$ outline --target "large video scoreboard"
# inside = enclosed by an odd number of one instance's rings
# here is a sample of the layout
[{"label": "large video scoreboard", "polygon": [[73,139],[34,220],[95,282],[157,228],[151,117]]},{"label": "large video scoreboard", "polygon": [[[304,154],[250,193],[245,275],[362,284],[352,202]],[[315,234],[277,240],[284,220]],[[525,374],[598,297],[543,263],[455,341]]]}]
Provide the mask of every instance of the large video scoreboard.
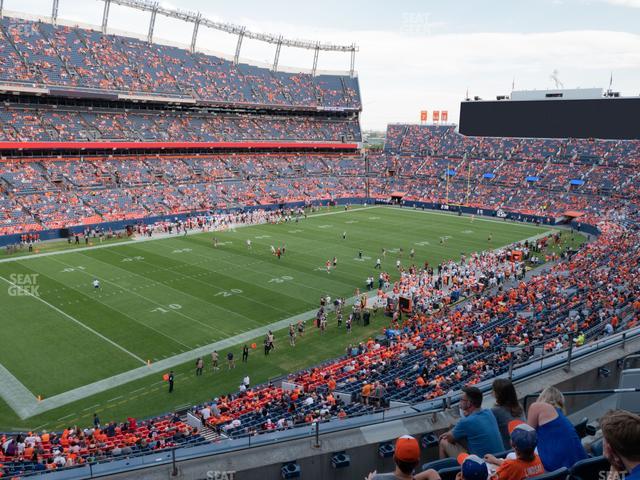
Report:
[{"label": "large video scoreboard", "polygon": [[[491,101],[477,100],[463,101],[461,104],[459,130],[463,135],[478,136],[560,138],[640,139],[640,97],[617,98],[613,97],[581,98],[562,98],[558,96],[544,96],[539,99],[528,100],[526,95],[517,96],[515,91],[511,99]],[[536,92],[544,95],[546,92]]]}]

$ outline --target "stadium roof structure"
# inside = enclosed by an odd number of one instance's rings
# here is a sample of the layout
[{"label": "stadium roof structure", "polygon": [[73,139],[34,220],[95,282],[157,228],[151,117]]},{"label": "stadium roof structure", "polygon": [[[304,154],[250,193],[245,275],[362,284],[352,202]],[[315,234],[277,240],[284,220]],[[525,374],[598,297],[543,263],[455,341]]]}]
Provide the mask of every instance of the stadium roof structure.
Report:
[{"label": "stadium roof structure", "polygon": [[[287,39],[280,35],[275,35],[249,31],[246,27],[225,22],[214,21],[205,17],[199,12],[184,11],[177,9],[171,9],[160,5],[157,1],[145,0],[102,0],[104,4],[101,29],[104,34],[107,30],[110,7],[111,3],[151,13],[147,37],[148,42],[153,42],[153,37],[156,17],[158,14],[190,23],[194,23],[190,47],[191,51],[195,50],[200,25],[237,36],[237,40],[234,58],[234,64],[239,62],[243,39],[247,38],[264,42],[275,45],[276,47],[272,69],[277,72],[281,47],[289,47],[313,50],[314,54],[312,70],[312,74],[315,75],[320,51],[325,51],[350,53],[350,75],[354,77],[355,69],[355,53],[359,50],[356,44],[346,45],[341,45],[323,42],[294,39]],[[51,19],[54,24],[57,20],[59,0],[53,0]],[[0,17],[2,14],[2,0],[0,0]]]}]

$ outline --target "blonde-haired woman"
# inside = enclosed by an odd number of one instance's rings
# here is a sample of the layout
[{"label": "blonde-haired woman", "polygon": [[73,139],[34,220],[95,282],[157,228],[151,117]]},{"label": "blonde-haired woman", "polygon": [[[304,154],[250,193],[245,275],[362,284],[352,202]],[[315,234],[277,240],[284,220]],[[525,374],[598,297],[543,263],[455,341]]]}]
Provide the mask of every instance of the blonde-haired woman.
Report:
[{"label": "blonde-haired woman", "polygon": [[573,426],[564,413],[564,395],[554,387],[547,387],[539,396],[537,400],[530,406],[527,417],[527,423],[537,431],[538,439],[538,453],[546,471],[551,472],[562,467],[571,468],[577,461],[587,458],[587,454]]}]

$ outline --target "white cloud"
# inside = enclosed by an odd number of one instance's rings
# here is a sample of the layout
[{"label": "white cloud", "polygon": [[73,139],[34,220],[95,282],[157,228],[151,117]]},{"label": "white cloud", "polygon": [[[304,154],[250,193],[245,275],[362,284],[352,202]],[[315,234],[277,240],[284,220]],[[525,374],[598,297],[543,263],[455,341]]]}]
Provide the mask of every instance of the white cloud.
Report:
[{"label": "white cloud", "polygon": [[628,7],[636,8],[640,8],[640,0],[604,0],[608,3],[614,5]]}]

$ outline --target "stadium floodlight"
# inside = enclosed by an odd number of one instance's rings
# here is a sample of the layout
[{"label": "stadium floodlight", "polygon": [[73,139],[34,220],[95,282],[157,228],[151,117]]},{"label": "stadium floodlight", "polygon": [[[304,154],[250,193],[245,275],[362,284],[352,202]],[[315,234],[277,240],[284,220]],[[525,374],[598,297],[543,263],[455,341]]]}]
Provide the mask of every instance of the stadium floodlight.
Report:
[{"label": "stadium floodlight", "polygon": [[155,25],[155,21],[158,8],[158,3],[156,2],[153,7],[151,14],[147,39],[148,42],[151,43],[153,38],[153,33]]},{"label": "stadium floodlight", "polygon": [[51,20],[54,25],[57,23],[58,12],[59,8],[59,0],[53,0]]},{"label": "stadium floodlight", "polygon": [[149,0],[100,0],[105,3],[102,26],[102,32],[106,33],[110,3],[143,11],[151,12],[152,17],[149,29],[148,40],[152,41],[153,29],[156,15],[160,14],[167,17],[177,19],[194,24],[191,47],[194,51],[197,38],[198,27],[201,25],[206,27],[238,36],[238,40],[234,62],[238,62],[243,37],[276,45],[276,57],[274,61],[274,69],[276,69],[281,46],[314,50],[314,74],[317,63],[317,56],[320,51],[351,53],[351,75],[354,75],[355,54],[359,49],[355,43],[348,45],[341,45],[325,42],[318,42],[296,39],[286,39],[279,35],[275,35],[249,31],[246,27],[230,23],[214,21],[204,17],[199,13],[191,12],[168,8],[158,2]]}]

